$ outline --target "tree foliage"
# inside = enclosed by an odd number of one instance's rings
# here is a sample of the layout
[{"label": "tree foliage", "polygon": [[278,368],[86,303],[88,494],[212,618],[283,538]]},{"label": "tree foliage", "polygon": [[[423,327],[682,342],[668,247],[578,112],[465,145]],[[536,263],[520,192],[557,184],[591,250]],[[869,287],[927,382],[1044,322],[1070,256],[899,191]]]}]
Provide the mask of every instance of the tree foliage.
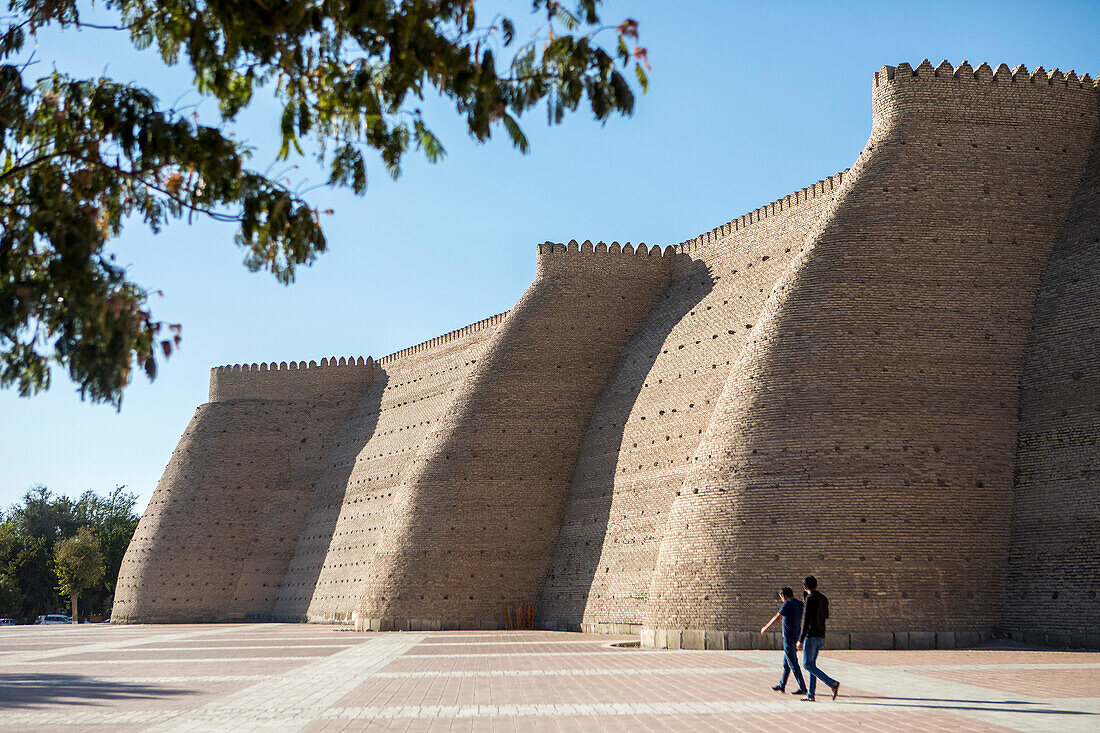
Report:
[{"label": "tree foliage", "polygon": [[58,591],[62,596],[75,597],[102,580],[105,574],[105,567],[98,540],[92,530],[87,527],[80,527],[75,535],[58,541],[54,548],[55,570],[58,582]]},{"label": "tree foliage", "polygon": [[[92,491],[85,492],[78,500],[56,495],[43,486],[34,486],[24,497],[21,503],[0,514],[0,615],[8,615],[30,620],[39,615],[57,610],[65,603],[58,591],[57,560],[56,552],[59,543],[78,534],[83,527],[94,534],[104,566],[103,577],[81,592],[83,606],[95,614],[109,612],[123,556],[140,518],[135,512],[136,497],[120,486],[104,496]],[[6,595],[7,586],[14,588],[14,593]]]},{"label": "tree foliage", "polygon": [[[288,186],[248,167],[252,151],[227,131],[239,113],[260,94],[274,95],[281,106],[279,158],[313,155],[327,171],[329,184],[361,193],[366,189],[369,153],[376,153],[389,176],[398,177],[405,154],[417,149],[434,162],[446,153],[420,106],[430,96],[450,103],[475,140],[486,141],[501,128],[520,152],[529,149],[519,118],[542,103],[553,125],[585,103],[598,121],[633,112],[635,97],[625,71],[645,90],[648,64],[635,20],[605,26],[599,14],[600,0],[577,0],[570,9],[555,0],[532,0],[531,9],[539,28],[522,39],[513,17],[480,17],[473,0],[272,0],[245,3],[214,0],[105,0],[118,22],[108,27],[84,23],[76,0],[8,0],[7,28],[0,40],[0,384],[15,385],[24,396],[49,387],[51,363],[64,366],[84,397],[119,405],[124,388],[138,369],[154,379],[159,364],[178,344],[180,327],[155,320],[149,303],[153,291],[130,280],[106,246],[125,226],[139,219],[155,233],[171,219],[201,215],[234,222],[248,268],[268,270],[284,284],[327,247],[318,210]],[[139,48],[153,48],[167,64],[189,64],[197,90],[218,102],[220,123],[205,126],[181,110],[164,107],[150,91],[104,78],[82,79],[59,73],[31,80],[27,39],[47,24],[125,34]]]}]

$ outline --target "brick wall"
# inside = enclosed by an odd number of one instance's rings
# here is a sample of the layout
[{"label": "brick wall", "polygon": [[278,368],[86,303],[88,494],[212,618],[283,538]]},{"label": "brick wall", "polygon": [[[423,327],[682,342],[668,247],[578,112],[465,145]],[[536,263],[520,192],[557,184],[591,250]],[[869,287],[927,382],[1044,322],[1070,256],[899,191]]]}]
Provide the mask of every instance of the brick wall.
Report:
[{"label": "brick wall", "polygon": [[672,256],[657,249],[569,244],[540,246],[535,280],[500,326],[482,360],[396,492],[388,528],[373,558],[360,611],[360,625],[370,628],[494,627],[500,624],[502,606],[536,602],[560,523],[560,516],[584,427],[609,369],[642,317],[669,283]]},{"label": "brick wall", "polygon": [[1082,172],[1097,123],[1096,92],[1075,80],[997,69],[924,64],[884,69],[874,77],[872,137],[831,207],[770,296],[731,372],[666,526],[645,615],[644,645],[701,647],[711,643],[742,645],[774,609],[774,591],[814,572],[833,601],[834,643],[892,645],[930,638],[946,646],[975,641],[999,626],[1008,540],[1019,384],[1030,315],[1037,284]]},{"label": "brick wall", "polygon": [[485,351],[487,343],[503,319],[502,314],[377,361],[372,385],[338,434],[317,485],[287,573],[280,586],[273,616],[278,619],[323,622],[351,621],[362,595],[365,577],[388,518],[393,496],[420,445],[426,440]]},{"label": "brick wall", "polygon": [[1100,576],[1100,135],[1098,131],[1087,168],[1043,276],[1031,324],[1021,398],[1012,536],[1004,609],[1004,631],[1028,641],[1066,646],[1100,648],[1100,606],[1097,599],[1097,580]]},{"label": "brick wall", "polygon": [[538,602],[539,625],[595,631],[639,630],[647,647],[719,648],[774,644],[752,632],[774,611],[774,591],[814,572],[833,601],[830,646],[945,647],[974,643],[1000,631],[1057,644],[1100,644],[1094,587],[1100,555],[1099,413],[1100,171],[1098,87],[1088,76],[927,63],[884,68],[873,77],[871,139],[851,169],[787,196],[673,248],[540,245],[535,280],[513,310],[374,362],[220,368],[211,375],[211,402],[200,407],[177,448],[126,555],[113,617],[121,621],[197,621],[248,617],[355,623],[360,629],[497,627],[503,606]]},{"label": "brick wall", "polygon": [[250,365],[213,369],[209,403],[199,407],[175,450],[132,539],[121,567],[112,618],[124,622],[216,621],[269,616],[320,471],[338,428],[371,382],[374,364],[369,360],[355,364],[325,358],[320,365]]},{"label": "brick wall", "polygon": [[668,510],[679,490],[733,361],[752,333],[752,327],[775,283],[800,248],[806,234],[841,186],[842,173],[755,210],[678,247],[674,283],[656,302],[621,353],[604,386],[583,439],[553,559],[538,605],[539,624],[553,628],[626,631],[640,625]]}]

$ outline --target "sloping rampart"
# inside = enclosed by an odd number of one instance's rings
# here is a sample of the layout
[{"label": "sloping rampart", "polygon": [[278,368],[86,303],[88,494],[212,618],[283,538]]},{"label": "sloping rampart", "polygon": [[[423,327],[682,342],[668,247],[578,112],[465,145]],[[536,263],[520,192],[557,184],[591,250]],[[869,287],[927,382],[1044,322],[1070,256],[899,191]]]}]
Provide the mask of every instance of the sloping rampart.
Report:
[{"label": "sloping rampart", "polygon": [[1084,167],[1097,122],[1096,91],[1058,76],[924,63],[914,70],[904,65],[875,74],[872,137],[830,210],[782,277],[733,367],[684,485],[670,512],[647,605],[643,644],[658,646],[744,645],[773,608],[774,590],[814,571],[832,600],[831,637],[863,643],[905,645],[928,634],[943,646],[980,638],[999,626],[1011,504],[1018,390],[1030,314],[1038,281]]},{"label": "sloping rampart", "polygon": [[121,622],[219,621],[269,616],[323,462],[339,427],[371,382],[373,365],[370,359],[351,364],[346,360],[324,359],[321,364],[293,369],[284,364],[242,365],[212,369],[210,402],[199,407],[174,452],[133,537],[121,566],[112,618]]},{"label": "sloping rampart", "polygon": [[1032,643],[1100,649],[1100,605],[1097,601],[1097,580],[1100,576],[1100,130],[1093,142],[1090,160],[1042,278],[1031,324],[1021,396],[1012,536],[1005,595],[1003,631]]},{"label": "sloping rampart", "polygon": [[387,522],[395,491],[422,442],[426,441],[484,354],[485,348],[506,314],[501,314],[382,358],[376,363],[374,381],[340,431],[322,471],[288,571],[281,584],[274,612],[275,619],[321,622],[351,622],[361,597],[367,572]]},{"label": "sloping rampart", "polygon": [[435,433],[427,440],[397,491],[384,538],[374,554],[360,612],[360,625],[368,628],[499,627],[502,607],[535,603],[557,533],[562,507],[584,426],[606,374],[639,321],[669,283],[673,253],[655,249],[571,243],[567,245],[540,245],[535,280],[495,333],[481,364],[463,387]]},{"label": "sloping rampart", "polygon": [[677,246],[676,280],[656,302],[623,350],[602,389],[583,439],[551,565],[538,604],[539,625],[560,628],[627,632],[640,626],[668,511],[679,490],[733,361],[751,337],[758,315],[777,280],[802,246],[805,237],[840,187],[844,174],[838,173]]}]

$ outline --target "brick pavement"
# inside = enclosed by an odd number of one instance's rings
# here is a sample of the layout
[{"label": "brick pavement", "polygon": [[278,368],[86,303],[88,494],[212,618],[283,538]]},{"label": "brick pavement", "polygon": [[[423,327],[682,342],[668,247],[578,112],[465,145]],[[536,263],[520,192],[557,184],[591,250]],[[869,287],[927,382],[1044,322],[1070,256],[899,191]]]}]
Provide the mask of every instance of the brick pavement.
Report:
[{"label": "brick pavement", "polygon": [[17,627],[0,630],[0,729],[41,732],[55,730],[156,731],[624,731],[769,730],[792,726],[824,730],[928,731],[1067,731],[1100,729],[1100,654],[1001,649],[891,652],[825,651],[821,666],[843,682],[841,698],[809,704],[772,692],[780,658],[774,651],[646,651],[610,647],[628,638],[548,632],[447,632],[356,634],[335,626],[260,624],[244,625]]}]

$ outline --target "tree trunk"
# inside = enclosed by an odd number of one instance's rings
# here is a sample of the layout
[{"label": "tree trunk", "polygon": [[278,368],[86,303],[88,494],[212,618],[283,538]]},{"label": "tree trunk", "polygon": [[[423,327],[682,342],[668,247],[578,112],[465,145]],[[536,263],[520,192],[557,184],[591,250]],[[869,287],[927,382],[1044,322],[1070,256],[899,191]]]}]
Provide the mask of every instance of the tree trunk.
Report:
[{"label": "tree trunk", "polygon": [[77,605],[78,595],[74,593],[71,598],[72,623],[77,625],[78,621],[78,609]]}]

